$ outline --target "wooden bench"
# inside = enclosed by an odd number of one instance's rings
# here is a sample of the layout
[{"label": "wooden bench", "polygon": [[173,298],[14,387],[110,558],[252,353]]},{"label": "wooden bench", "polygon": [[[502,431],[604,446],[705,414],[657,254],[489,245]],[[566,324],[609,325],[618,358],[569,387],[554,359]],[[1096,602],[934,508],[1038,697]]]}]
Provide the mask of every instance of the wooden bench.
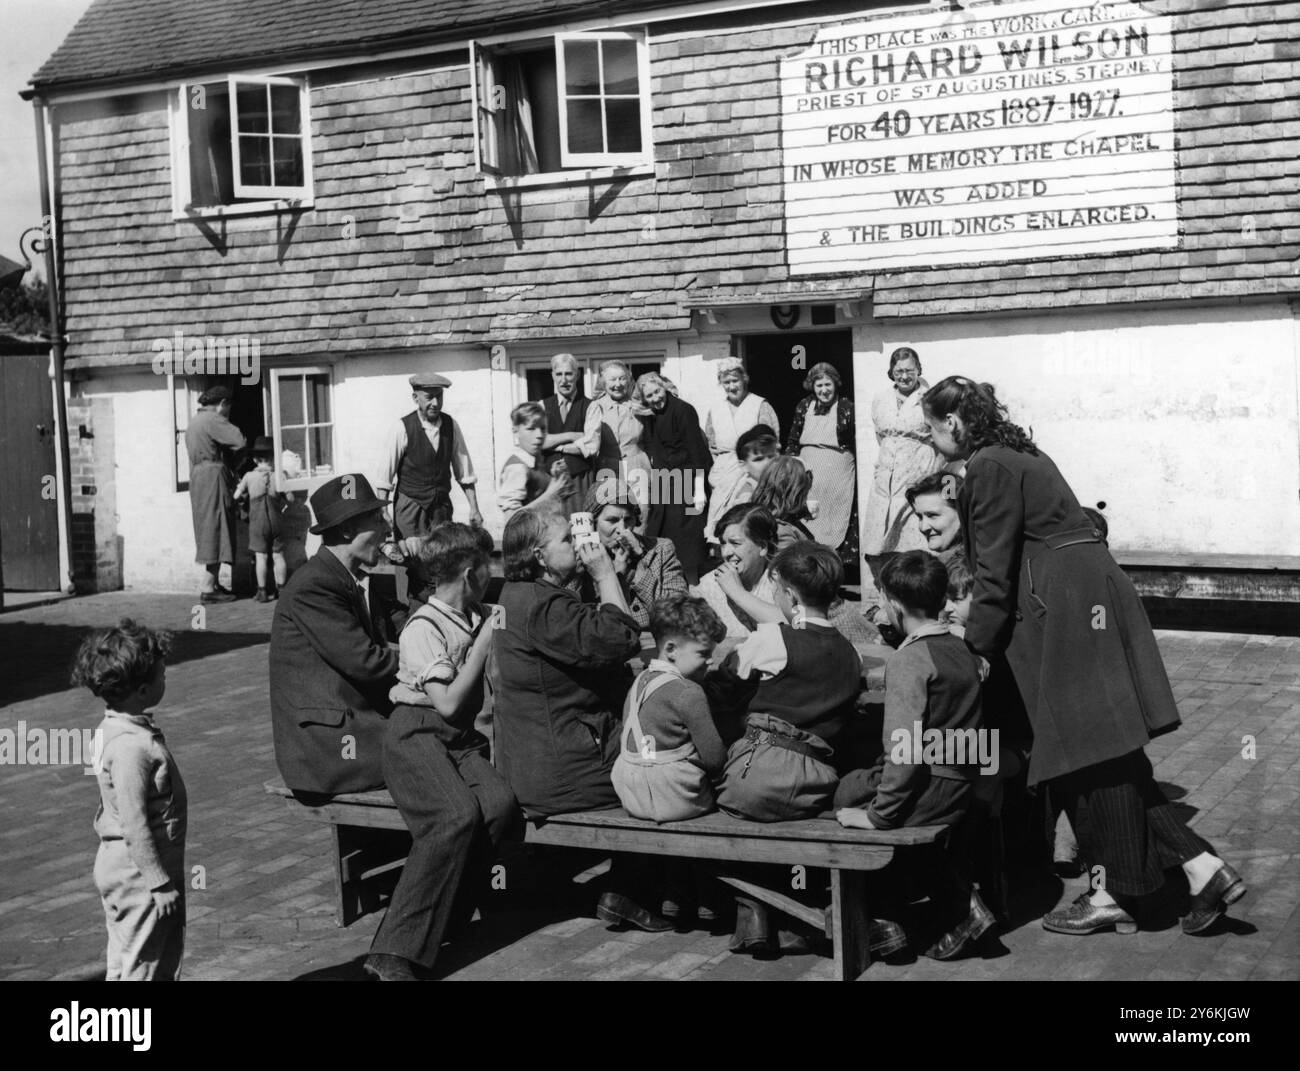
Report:
[{"label": "wooden bench", "polygon": [[[824,913],[778,891],[729,875],[723,867],[714,873],[719,880],[828,934],[833,944],[836,976],[843,980],[856,979],[869,965],[866,873],[886,867],[898,849],[913,849],[941,842],[947,827],[928,826],[886,831],[846,829],[830,818],[759,824],[716,813],[684,822],[658,824],[632,818],[619,809],[573,813],[526,824],[526,844],[691,858],[719,863],[761,863],[824,868],[830,870],[832,897],[829,927]],[[386,791],[339,795],[315,806],[303,804],[279,781],[265,784],[267,793],[287,798],[292,808],[333,826],[338,923],[344,927],[381,905],[367,886],[381,875],[390,875],[403,864],[410,842],[403,819]]]}]

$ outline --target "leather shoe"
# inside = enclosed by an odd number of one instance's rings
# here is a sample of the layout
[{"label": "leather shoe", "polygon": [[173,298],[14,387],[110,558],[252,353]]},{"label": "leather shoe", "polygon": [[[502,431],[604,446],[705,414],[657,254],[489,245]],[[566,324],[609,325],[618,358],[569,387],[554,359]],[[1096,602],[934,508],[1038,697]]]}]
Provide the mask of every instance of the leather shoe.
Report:
[{"label": "leather shoe", "polygon": [[970,910],[965,920],[952,930],[945,934],[923,953],[929,958],[944,961],[953,959],[960,955],[967,946],[974,943],[992,928],[996,922],[995,916],[983,902],[976,891],[972,889],[970,903]]},{"label": "leather shoe", "polygon": [[1182,930],[1189,935],[1199,933],[1211,926],[1226,908],[1242,898],[1248,890],[1238,873],[1225,862],[1200,892],[1191,897],[1188,914],[1181,919]]},{"label": "leather shoe", "polygon": [[908,943],[906,934],[902,926],[896,922],[878,919],[870,919],[867,932],[869,953],[874,957],[884,959],[905,949]]},{"label": "leather shoe", "polygon": [[1137,932],[1138,926],[1130,914],[1117,904],[1097,906],[1090,901],[1091,890],[1084,892],[1067,907],[1058,907],[1041,918],[1043,928],[1053,932],[1072,935],[1085,935],[1112,928],[1119,934],[1131,934]]},{"label": "leather shoe", "polygon": [[363,971],[378,981],[416,981],[420,980],[416,972],[417,965],[402,957],[389,954],[371,954],[367,956],[363,964]]},{"label": "leather shoe", "polygon": [[217,590],[201,592],[200,599],[202,604],[224,603],[236,600],[236,596],[230,591],[223,589],[215,589]]},{"label": "leather shoe", "polygon": [[674,929],[673,924],[666,919],[640,906],[627,897],[617,893],[604,892],[599,899],[596,910],[597,918],[620,927],[631,926],[650,933],[664,932]]}]

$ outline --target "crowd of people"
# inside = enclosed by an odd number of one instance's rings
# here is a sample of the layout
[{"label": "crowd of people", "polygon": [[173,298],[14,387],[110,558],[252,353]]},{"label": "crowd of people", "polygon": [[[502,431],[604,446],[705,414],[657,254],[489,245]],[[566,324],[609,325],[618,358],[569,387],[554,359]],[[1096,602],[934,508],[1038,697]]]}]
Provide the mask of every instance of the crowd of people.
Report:
[{"label": "crowd of people", "polygon": [[[1043,927],[1067,935],[1134,931],[1169,866],[1185,871],[1191,899],[1181,927],[1199,934],[1246,891],[1238,874],[1184,824],[1155,783],[1143,746],[1180,723],[1167,675],[1140,599],[1109,551],[1102,519],[1082,507],[1054,463],[1011,418],[991,386],[954,375],[929,388],[912,349],[891,355],[891,388],[872,408],[881,454],[861,530],[878,597],[873,626],[844,594],[846,547],[857,555],[851,407],[833,367],[814,366],[783,451],[775,415],[732,361],[718,371],[725,397],[700,419],[663,378],[607,362],[599,399],[579,396],[576,361],[562,354],[552,364],[557,394],[512,412],[516,448],[501,470],[503,579],[491,577],[492,544],[472,499],[469,525],[450,519],[449,479],[471,489],[474,477],[456,427],[441,410],[441,377],[413,378],[417,405],[394,438],[389,502],[360,473],[334,477],[310,496],[321,550],[285,585],[272,622],[270,695],[276,759],[286,785],[306,802],[387,786],[415,844],[364,968],[379,980],[415,980],[433,969],[441,945],[468,919],[488,866],[522,820],[617,806],[651,822],[685,821],[717,810],[760,823],[833,815],[843,826],[878,830],[943,823],[954,835],[923,886],[931,917],[916,926],[915,893],[887,869],[873,892],[869,947],[884,957],[913,945],[938,960],[959,957],[996,924],[976,879],[977,832],[1000,782],[1022,770],[1029,788],[1044,791],[1080,858],[1105,878],[1043,916]],[[169,977],[178,970],[186,800],[182,781],[148,711],[162,699],[166,638],[129,622],[87,640],[75,676],[106,701],[96,877],[106,906],[110,977]],[[610,924],[657,931],[731,913],[720,887],[684,863],[616,855],[595,911]],[[808,946],[818,934],[747,896],[734,899],[733,951],[767,956]],[[899,756],[898,738],[920,728],[946,734],[989,733],[999,759],[988,768],[948,750]],[[405,555],[412,599],[405,608],[383,607],[368,589],[367,574],[395,546]],[[881,731],[864,734],[862,654],[888,655]],[[675,500],[646,494],[646,474],[665,468],[694,471]],[[756,864],[736,873],[757,887],[781,877]],[[826,890],[812,882],[794,895],[818,906]],[[239,491],[255,498],[267,481],[255,476]],[[720,560],[707,572],[706,535]]]}]

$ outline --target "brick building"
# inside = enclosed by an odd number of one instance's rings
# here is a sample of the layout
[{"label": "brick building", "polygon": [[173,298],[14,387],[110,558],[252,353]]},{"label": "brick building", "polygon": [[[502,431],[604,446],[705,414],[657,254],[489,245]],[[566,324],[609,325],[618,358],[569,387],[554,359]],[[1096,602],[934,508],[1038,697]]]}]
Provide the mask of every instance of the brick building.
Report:
[{"label": "brick building", "polygon": [[992,381],[1089,504],[1104,501],[1120,560],[1179,571],[1300,569],[1300,227],[1295,206],[1300,126],[1291,90],[1300,71],[1300,3],[1024,0],[1005,3],[783,3],[448,0],[97,0],[26,90],[43,109],[55,197],[72,419],[95,437],[74,445],[76,530],[93,533],[98,584],[189,589],[195,580],[181,433],[204,379],[158,361],[204,340],[206,356],[245,357],[234,419],[304,461],[285,488],[305,491],[335,471],[378,471],[388,425],[410,409],[406,375],[434,367],[454,380],[445,404],[467,433],[488,526],[501,530],[490,487],[510,447],[509,408],[544,389],[548,356],[567,349],[591,367],[609,355],[663,370],[701,410],[717,395],[713,363],[734,352],[786,420],[801,394],[802,367],[825,358],[845,369],[857,402],[859,494],[866,497],[876,446],[868,414],[896,345],[916,347],[930,383],[954,372]]}]

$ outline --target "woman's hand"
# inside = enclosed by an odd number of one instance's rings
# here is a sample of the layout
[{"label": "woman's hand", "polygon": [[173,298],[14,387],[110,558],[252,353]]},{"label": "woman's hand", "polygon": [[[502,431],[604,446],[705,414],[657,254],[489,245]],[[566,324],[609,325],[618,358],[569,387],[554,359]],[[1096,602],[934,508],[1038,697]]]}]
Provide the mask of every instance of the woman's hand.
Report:
[{"label": "woman's hand", "polygon": [[629,548],[621,542],[616,542],[615,546],[611,548],[613,569],[618,576],[626,576],[630,570],[632,560]]},{"label": "woman's hand", "polygon": [[991,669],[989,661],[981,655],[976,655],[980,682],[982,683],[987,680]]},{"label": "woman's hand", "polygon": [[630,529],[623,529],[615,533],[615,540],[625,548],[632,559],[638,559],[645,555],[645,547],[640,538]]},{"label": "woman's hand", "polygon": [[598,543],[583,543],[578,545],[576,549],[576,555],[579,561],[593,581],[598,584],[602,581],[616,577],[614,565],[604,547]]},{"label": "woman's hand", "polygon": [[745,591],[738,567],[731,563],[725,561],[714,573],[716,580],[723,593],[732,596]]}]

